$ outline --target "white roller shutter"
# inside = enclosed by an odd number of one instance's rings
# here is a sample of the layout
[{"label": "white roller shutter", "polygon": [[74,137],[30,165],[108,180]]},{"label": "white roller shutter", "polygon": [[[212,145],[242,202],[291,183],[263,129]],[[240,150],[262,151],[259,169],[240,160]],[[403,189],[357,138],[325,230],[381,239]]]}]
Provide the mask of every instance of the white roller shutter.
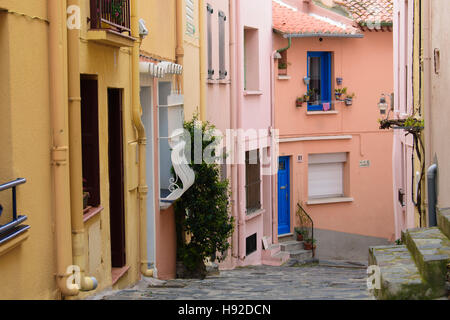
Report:
[{"label": "white roller shutter", "polygon": [[331,154],[311,155],[309,156],[308,177],[308,194],[310,199],[340,197],[344,197],[344,179],[343,175],[345,162],[347,157],[345,153],[340,154]]}]

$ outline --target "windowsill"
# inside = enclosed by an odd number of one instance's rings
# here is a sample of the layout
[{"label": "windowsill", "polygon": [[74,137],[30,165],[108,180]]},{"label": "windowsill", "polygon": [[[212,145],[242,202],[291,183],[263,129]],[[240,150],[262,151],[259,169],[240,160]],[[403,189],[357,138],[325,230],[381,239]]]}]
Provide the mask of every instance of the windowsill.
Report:
[{"label": "windowsill", "polygon": [[124,266],[126,267],[118,268],[113,268],[111,269],[112,277],[112,284],[113,286],[127,273],[130,268],[130,266]]},{"label": "windowsill", "polygon": [[169,209],[173,204],[173,202],[166,202],[160,201],[160,211],[163,211]]},{"label": "windowsill", "polygon": [[23,243],[24,241],[28,239],[29,235],[29,233],[28,229],[24,231],[24,232],[13,238],[1,245],[0,246],[0,256],[2,256],[6,254]]},{"label": "windowsill", "polygon": [[84,223],[88,222],[90,220],[101,213],[101,212],[105,209],[101,206],[97,207],[90,207],[86,208],[83,212],[83,219]]},{"label": "windowsill", "polygon": [[216,79],[208,79],[207,82],[207,84],[217,84],[222,85],[227,84],[231,84],[231,80],[229,79],[220,79],[222,80]]},{"label": "windowsill", "polygon": [[339,111],[333,110],[329,110],[331,111],[307,111],[306,115],[335,115],[339,114]]},{"label": "windowsill", "polygon": [[278,75],[278,80],[290,80],[291,78],[291,76],[287,75]]},{"label": "windowsill", "polygon": [[326,204],[341,203],[345,203],[354,202],[354,198],[348,197],[335,197],[333,198],[327,198],[315,199],[311,199],[307,201],[307,205],[317,205]]},{"label": "windowsill", "polygon": [[265,211],[265,209],[260,209],[258,210],[253,212],[247,215],[246,216],[245,220],[248,221],[256,218],[262,215]]},{"label": "windowsill", "polygon": [[263,94],[263,92],[261,91],[244,91],[244,96],[259,96]]}]

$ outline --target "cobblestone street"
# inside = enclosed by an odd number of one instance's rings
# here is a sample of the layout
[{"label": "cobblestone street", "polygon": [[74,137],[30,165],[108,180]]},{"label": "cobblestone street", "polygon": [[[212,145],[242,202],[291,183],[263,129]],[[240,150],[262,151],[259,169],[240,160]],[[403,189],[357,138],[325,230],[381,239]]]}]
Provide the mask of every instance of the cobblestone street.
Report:
[{"label": "cobblestone street", "polygon": [[113,300],[241,300],[363,300],[373,299],[367,290],[366,279],[366,270],[362,268],[341,268],[318,265],[308,265],[291,267],[287,266],[277,267],[263,266],[240,268],[230,271],[221,271],[220,275],[208,277],[204,280],[181,280],[161,281],[153,279],[145,279],[131,289],[107,293],[102,296],[98,296],[94,299]]}]

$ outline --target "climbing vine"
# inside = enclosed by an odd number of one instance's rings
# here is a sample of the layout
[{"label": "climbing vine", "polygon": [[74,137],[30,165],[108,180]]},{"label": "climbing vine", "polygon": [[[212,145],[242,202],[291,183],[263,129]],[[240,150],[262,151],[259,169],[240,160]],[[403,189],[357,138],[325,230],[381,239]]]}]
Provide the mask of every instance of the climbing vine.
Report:
[{"label": "climbing vine", "polygon": [[[180,199],[176,201],[175,207],[177,226],[177,260],[182,263],[187,272],[187,277],[204,278],[206,274],[205,259],[209,258],[213,261],[223,262],[225,254],[230,247],[228,240],[232,235],[234,227],[234,220],[230,215],[230,200],[229,181],[221,178],[218,164],[208,164],[204,160],[199,164],[194,163],[194,152],[191,152],[190,166],[195,171],[195,181],[192,187],[187,190]],[[194,130],[201,130],[203,137],[202,150],[211,150],[211,147],[217,145],[220,141],[210,133],[216,128],[207,122],[200,122],[195,114],[192,120],[184,123],[184,129],[191,134],[191,150],[194,150]],[[215,157],[214,150],[211,155]]]}]

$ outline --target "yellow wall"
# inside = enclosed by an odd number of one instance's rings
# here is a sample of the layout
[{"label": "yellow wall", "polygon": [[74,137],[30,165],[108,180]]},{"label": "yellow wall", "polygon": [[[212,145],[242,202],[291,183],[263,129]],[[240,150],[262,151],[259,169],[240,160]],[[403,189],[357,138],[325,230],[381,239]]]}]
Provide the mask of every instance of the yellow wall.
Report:
[{"label": "yellow wall", "polygon": [[[18,213],[28,215],[27,224],[31,225],[30,236],[18,247],[0,257],[0,299],[53,299],[59,296],[54,280],[55,264],[53,228],[52,189],[50,158],[51,141],[50,130],[48,58],[48,25],[44,20],[30,18],[30,16],[37,16],[47,20],[47,2],[40,0],[21,1],[7,0],[0,0],[0,7],[15,12],[25,13],[27,16],[11,13],[0,13],[0,150],[0,184],[22,176],[29,181],[18,188]],[[9,197],[11,192],[1,192]]]}]

